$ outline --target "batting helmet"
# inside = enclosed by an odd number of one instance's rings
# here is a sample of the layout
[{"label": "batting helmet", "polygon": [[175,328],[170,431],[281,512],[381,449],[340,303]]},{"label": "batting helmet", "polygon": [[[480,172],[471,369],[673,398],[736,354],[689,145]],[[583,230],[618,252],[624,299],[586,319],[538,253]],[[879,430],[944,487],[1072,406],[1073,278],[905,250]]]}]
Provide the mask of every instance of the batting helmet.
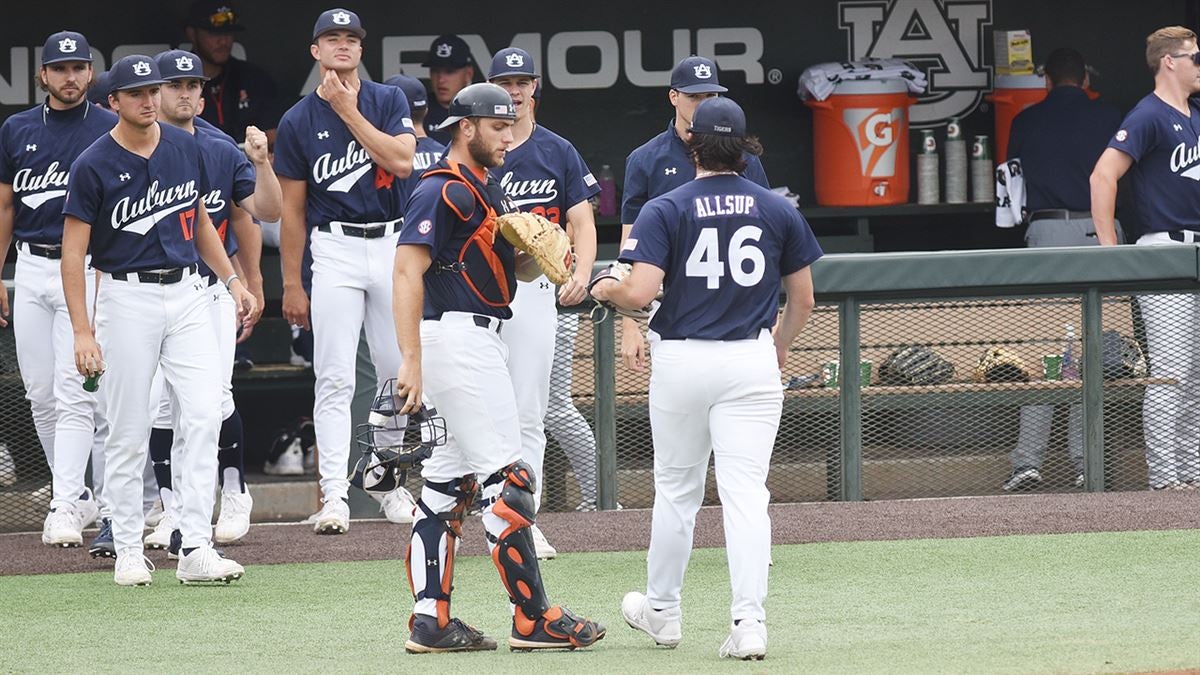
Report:
[{"label": "batting helmet", "polygon": [[436,128],[443,131],[464,118],[482,117],[516,120],[516,111],[510,96],[502,87],[489,83],[475,83],[464,88],[455,95],[448,108],[448,117]]},{"label": "batting helmet", "polygon": [[362,454],[350,477],[350,483],[368,492],[388,493],[403,485],[408,471],[430,457],[435,447],[445,444],[447,436],[445,419],[437,415],[436,410],[422,406],[415,412],[408,414],[399,413],[405,398],[395,395],[395,379],[390,379],[384,385],[373,403],[367,422],[360,425],[356,431],[356,440]]}]

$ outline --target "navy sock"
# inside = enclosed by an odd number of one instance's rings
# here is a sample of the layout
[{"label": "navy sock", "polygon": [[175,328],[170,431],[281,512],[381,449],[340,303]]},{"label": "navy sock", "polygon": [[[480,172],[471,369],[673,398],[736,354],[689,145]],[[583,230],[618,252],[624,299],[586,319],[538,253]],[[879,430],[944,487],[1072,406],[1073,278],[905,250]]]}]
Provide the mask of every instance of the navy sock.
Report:
[{"label": "navy sock", "polygon": [[172,490],[172,485],[170,461],[171,449],[173,441],[173,430],[154,428],[150,432],[149,445],[149,451],[157,484],[160,490]]},{"label": "navy sock", "polygon": [[220,429],[218,445],[219,484],[224,489],[227,473],[237,481],[237,491],[245,492],[244,473],[243,425],[239,412],[235,409],[233,413],[223,421]]},{"label": "navy sock", "polygon": [[189,548],[183,548],[182,547],[181,552],[183,556],[190,555],[190,553],[196,550],[196,547],[191,547]]}]

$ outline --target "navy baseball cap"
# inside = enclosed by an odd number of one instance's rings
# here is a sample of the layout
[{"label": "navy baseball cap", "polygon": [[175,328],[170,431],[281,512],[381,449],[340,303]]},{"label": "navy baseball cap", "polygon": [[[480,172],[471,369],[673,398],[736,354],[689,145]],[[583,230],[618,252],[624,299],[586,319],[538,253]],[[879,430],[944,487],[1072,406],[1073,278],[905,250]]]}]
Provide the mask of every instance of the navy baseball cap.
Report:
[{"label": "navy baseball cap", "polygon": [[540,77],[535,73],[533,58],[527,51],[516,47],[509,47],[496,53],[492,61],[487,77],[488,81],[507,76],[527,76],[533,78]]},{"label": "navy baseball cap", "polygon": [[357,14],[352,11],[340,8],[323,11],[315,23],[312,38],[315,42],[323,33],[339,30],[345,30],[355,35],[361,39],[365,38],[366,33]]},{"label": "navy baseball cap", "polygon": [[683,93],[722,93],[729,90],[719,84],[717,67],[712,60],[698,56],[689,56],[681,61],[672,71],[670,83],[670,88]]},{"label": "navy baseball cap", "polygon": [[89,102],[100,105],[107,108],[108,104],[107,98],[109,93],[108,84],[109,77],[107,71],[96,73],[92,84],[88,91],[88,98]]},{"label": "navy baseball cap", "polygon": [[133,89],[165,83],[154,58],[139,54],[135,54],[124,57],[116,62],[108,72],[108,93],[123,90]]},{"label": "navy baseball cap", "polygon": [[44,44],[41,56],[41,65],[46,65],[59,62],[70,61],[80,61],[91,62],[92,58],[89,44],[82,34],[72,31],[60,31],[49,36]]},{"label": "navy baseball cap", "polygon": [[244,31],[245,27],[237,23],[237,14],[232,3],[209,0],[196,0],[189,8],[186,26],[198,28],[214,33],[228,33]]},{"label": "navy baseball cap", "polygon": [[724,136],[741,138],[746,136],[746,121],[744,113],[740,106],[730,98],[724,97],[713,97],[700,102],[696,108],[688,131],[694,134]]},{"label": "navy baseball cap", "polygon": [[538,78],[535,83],[535,88],[533,93],[532,98],[539,101],[542,93],[542,82],[540,78]]},{"label": "navy baseball cap", "polygon": [[470,65],[474,65],[474,61],[469,48],[465,41],[457,35],[448,34],[437,37],[431,45],[426,60],[420,64],[425,67],[436,68],[458,69]]},{"label": "navy baseball cap", "polygon": [[420,81],[413,77],[402,74],[397,74],[385,80],[384,84],[396,87],[402,90],[406,98],[411,110],[427,107],[427,103],[428,95],[425,87]]},{"label": "navy baseball cap", "polygon": [[155,58],[162,79],[169,81],[181,79],[195,79],[206,81],[211,78],[205,77],[200,57],[191,52],[183,50],[169,50],[158,54]]}]

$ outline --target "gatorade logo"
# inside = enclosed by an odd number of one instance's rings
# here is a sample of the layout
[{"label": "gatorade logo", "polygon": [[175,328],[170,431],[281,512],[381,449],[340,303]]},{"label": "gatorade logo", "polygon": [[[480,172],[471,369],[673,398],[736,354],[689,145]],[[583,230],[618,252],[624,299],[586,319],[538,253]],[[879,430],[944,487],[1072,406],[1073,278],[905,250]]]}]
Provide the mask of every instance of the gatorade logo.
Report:
[{"label": "gatorade logo", "polygon": [[898,108],[892,109],[866,109],[847,109],[843,111],[843,123],[853,132],[859,153],[862,175],[869,177],[889,177],[895,175],[897,150],[895,141],[898,136],[899,126],[904,120],[904,111]]}]

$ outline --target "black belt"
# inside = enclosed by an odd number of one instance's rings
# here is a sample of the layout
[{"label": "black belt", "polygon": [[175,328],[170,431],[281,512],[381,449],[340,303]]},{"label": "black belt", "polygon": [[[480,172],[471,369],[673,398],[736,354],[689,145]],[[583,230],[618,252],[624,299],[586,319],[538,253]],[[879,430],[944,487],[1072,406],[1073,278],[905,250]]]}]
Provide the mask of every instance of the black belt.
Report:
[{"label": "black belt", "polygon": [[[390,228],[386,225],[382,225],[368,228],[346,224],[340,225],[341,234],[345,236],[366,239],[372,239],[381,238],[388,236]],[[333,228],[328,224],[319,224],[316,229],[323,232],[333,233]]]},{"label": "black belt", "polygon": [[24,245],[24,250],[32,255],[53,260],[60,260],[62,257],[62,247],[58,245],[49,245],[37,244],[26,242],[18,242]]},{"label": "black belt", "polygon": [[1057,220],[1088,219],[1092,217],[1091,211],[1078,211],[1063,209],[1044,209],[1032,212],[1028,218],[1030,223],[1040,220],[1052,219]]},{"label": "black belt", "polygon": [[1200,234],[1194,231],[1184,230],[1179,230],[1177,231],[1171,231],[1166,233],[1172,240],[1180,242],[1187,242],[1187,235],[1190,231],[1192,235],[1192,242],[1200,242]]},{"label": "black belt", "polygon": [[114,280],[127,281],[132,274],[140,283],[161,284],[171,284],[179,282],[187,275],[191,275],[197,271],[197,266],[193,264],[185,268],[178,268],[162,271],[117,272],[110,275]]},{"label": "black belt", "polygon": [[[473,314],[472,319],[477,327],[488,329],[500,334],[504,322],[497,317],[491,317],[483,315]],[[425,318],[425,320],[440,321],[443,317],[441,314]],[[495,322],[495,328],[492,327],[493,322]]]}]

